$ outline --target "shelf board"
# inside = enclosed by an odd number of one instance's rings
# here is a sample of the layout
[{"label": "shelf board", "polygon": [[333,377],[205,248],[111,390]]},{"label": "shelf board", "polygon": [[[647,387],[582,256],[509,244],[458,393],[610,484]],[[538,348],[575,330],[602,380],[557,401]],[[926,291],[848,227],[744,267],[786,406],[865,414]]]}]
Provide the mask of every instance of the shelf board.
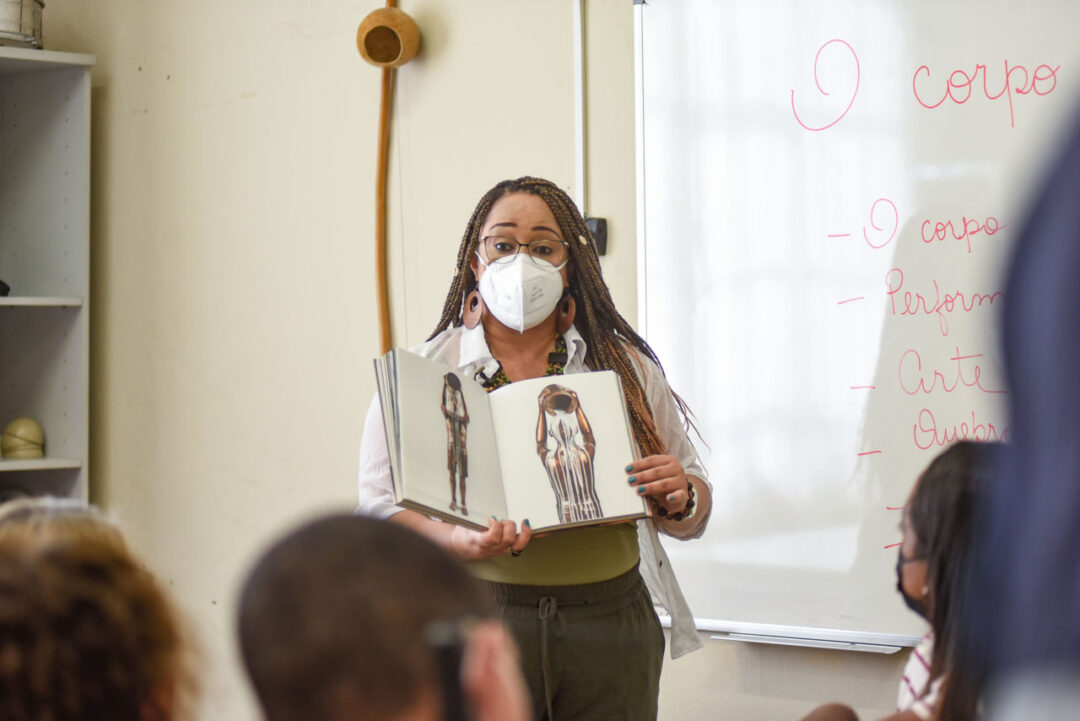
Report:
[{"label": "shelf board", "polygon": [[81,307],[84,299],[76,297],[56,297],[34,296],[14,296],[12,297],[0,297],[0,307]]},{"label": "shelf board", "polygon": [[77,459],[53,458],[44,458],[19,460],[15,459],[0,459],[0,473],[12,471],[25,471],[71,469],[78,469],[82,467],[82,462]]},{"label": "shelf board", "polygon": [[80,66],[89,67],[96,63],[96,56],[88,54],[71,53],[9,46],[0,46],[0,76],[18,74],[29,72],[56,70],[66,67]]}]

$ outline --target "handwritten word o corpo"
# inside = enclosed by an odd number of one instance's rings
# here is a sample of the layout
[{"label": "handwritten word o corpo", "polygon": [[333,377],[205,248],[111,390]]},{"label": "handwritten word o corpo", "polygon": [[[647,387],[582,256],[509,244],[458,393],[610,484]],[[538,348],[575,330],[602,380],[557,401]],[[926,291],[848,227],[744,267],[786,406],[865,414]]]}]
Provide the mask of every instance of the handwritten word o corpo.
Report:
[{"label": "handwritten word o corpo", "polygon": [[921,226],[921,237],[924,244],[930,244],[936,241],[944,241],[951,239],[966,242],[968,254],[972,253],[972,237],[984,232],[988,237],[994,235],[1005,227],[994,216],[989,216],[982,222],[976,219],[963,216],[959,224],[960,230],[958,231],[952,220],[943,221],[924,220]]},{"label": "handwritten word o corpo", "polygon": [[983,358],[983,354],[962,354],[957,346],[954,354],[948,359],[949,363],[939,368],[924,368],[921,356],[915,349],[908,349],[901,356],[899,364],[899,383],[902,390],[908,395],[929,394],[936,392],[951,393],[962,387],[972,388],[990,394],[1000,394],[1006,391],[984,387],[982,381],[982,369],[979,359]]},{"label": "handwritten word o corpo", "polygon": [[[929,67],[925,64],[918,67],[913,76],[912,85],[915,98],[920,105],[928,109],[938,108],[948,100],[958,105],[963,105],[980,93],[977,85],[981,85],[981,94],[987,99],[993,101],[1003,97],[1007,98],[1011,127],[1015,127],[1015,119],[1013,95],[1028,95],[1032,93],[1042,96],[1048,95],[1056,89],[1058,66],[1052,67],[1042,63],[1031,72],[1023,65],[1012,65],[1006,58],[1001,79],[1001,91],[991,92],[988,66],[977,63],[970,75],[963,69],[953,70],[944,80],[944,94],[941,94],[941,77],[934,78]],[[926,77],[920,81],[923,72]]]},{"label": "handwritten word o corpo", "polygon": [[975,412],[971,411],[971,424],[965,420],[951,425],[939,423],[931,410],[923,407],[917,417],[917,421],[913,426],[914,444],[923,451],[935,447],[945,447],[958,440],[999,441],[1009,442],[1012,430],[1007,427],[999,429],[991,422],[977,422]]},{"label": "handwritten word o corpo", "polygon": [[937,280],[932,281],[934,292],[933,300],[921,293],[904,290],[904,275],[902,269],[894,267],[886,273],[886,293],[889,297],[891,315],[899,316],[937,315],[939,322],[939,327],[943,336],[947,336],[949,332],[949,325],[946,314],[956,312],[970,313],[987,303],[992,304],[1004,295],[1000,290],[989,293],[965,293],[959,290],[952,293],[942,293]]}]

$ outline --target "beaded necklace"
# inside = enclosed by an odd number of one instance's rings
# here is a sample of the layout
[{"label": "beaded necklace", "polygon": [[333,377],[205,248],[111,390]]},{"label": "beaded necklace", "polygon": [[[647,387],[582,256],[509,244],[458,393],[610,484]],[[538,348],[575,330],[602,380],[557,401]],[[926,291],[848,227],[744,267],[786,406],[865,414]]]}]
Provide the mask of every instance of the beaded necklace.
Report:
[{"label": "beaded necklace", "polygon": [[[548,362],[544,376],[562,375],[568,356],[565,338],[562,334],[557,334],[555,341],[554,349],[548,356]],[[500,364],[496,372],[493,376],[482,383],[483,388],[490,392],[511,382]]]}]

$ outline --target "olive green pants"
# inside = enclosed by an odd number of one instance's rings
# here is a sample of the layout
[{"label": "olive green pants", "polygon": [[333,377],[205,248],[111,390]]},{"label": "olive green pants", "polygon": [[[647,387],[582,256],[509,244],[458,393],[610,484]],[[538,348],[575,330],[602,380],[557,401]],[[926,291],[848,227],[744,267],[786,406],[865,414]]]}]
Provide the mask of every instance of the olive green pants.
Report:
[{"label": "olive green pants", "polygon": [[661,668],[665,641],[647,589],[636,567],[608,581],[572,586],[535,586],[486,582],[503,611],[503,618],[519,646],[524,673],[532,699],[534,718],[543,721],[655,721]]}]

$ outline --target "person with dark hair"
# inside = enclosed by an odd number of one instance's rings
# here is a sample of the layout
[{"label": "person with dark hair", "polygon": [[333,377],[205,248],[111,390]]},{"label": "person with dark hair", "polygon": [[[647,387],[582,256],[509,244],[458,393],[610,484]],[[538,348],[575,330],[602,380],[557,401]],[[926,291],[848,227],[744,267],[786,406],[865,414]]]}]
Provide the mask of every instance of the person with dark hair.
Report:
[{"label": "person with dark hair", "polygon": [[[969,662],[964,627],[971,612],[967,590],[973,576],[977,500],[986,490],[993,457],[1001,444],[958,441],[936,456],[918,479],[905,506],[901,522],[902,540],[897,556],[897,589],[910,609],[930,622],[931,629],[911,653],[900,684],[896,713],[885,721],[973,721],[979,714],[982,678]],[[849,707],[831,703],[812,712],[802,721],[854,721],[858,718]]]},{"label": "person with dark hair", "polygon": [[361,718],[382,721],[524,721],[527,717],[526,697],[511,639],[493,616],[494,606],[482,586],[446,551],[400,525],[358,516],[336,515],[311,521],[277,541],[260,557],[242,585],[238,613],[239,642],[245,666],[267,721],[335,721]]},{"label": "person with dark hair", "polygon": [[496,597],[519,644],[536,717],[636,719],[655,719],[664,639],[653,605],[654,598],[671,614],[671,655],[676,658],[702,645],[656,532],[684,539],[702,535],[711,509],[710,486],[687,433],[688,408],[670,389],[655,353],[618,312],[602,277],[595,242],[579,210],[565,192],[549,180],[525,177],[501,182],[483,195],[467,223],[441,316],[427,342],[412,351],[446,365],[489,390],[523,379],[612,369],[620,377],[633,436],[641,458],[627,460],[628,491],[649,500],[655,516],[643,522],[581,527],[534,539],[527,520],[492,519],[486,533],[438,521],[394,505],[381,410],[375,401],[369,410],[361,448],[359,511],[406,525],[430,537],[465,560]]},{"label": "person with dark hair", "polygon": [[18,508],[5,508],[0,527],[0,719],[7,721],[175,721],[189,716],[194,689],[187,642],[174,607],[154,577],[131,555],[116,530],[88,507],[21,501]]}]

